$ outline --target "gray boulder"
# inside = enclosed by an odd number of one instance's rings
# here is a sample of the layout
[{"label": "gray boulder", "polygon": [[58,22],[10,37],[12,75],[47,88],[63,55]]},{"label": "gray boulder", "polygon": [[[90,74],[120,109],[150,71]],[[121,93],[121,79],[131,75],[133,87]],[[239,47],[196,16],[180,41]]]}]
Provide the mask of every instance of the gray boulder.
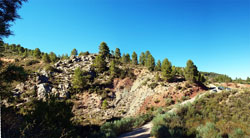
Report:
[{"label": "gray boulder", "polygon": [[51,86],[48,84],[45,83],[37,85],[37,95],[38,99],[45,99],[51,91]]}]

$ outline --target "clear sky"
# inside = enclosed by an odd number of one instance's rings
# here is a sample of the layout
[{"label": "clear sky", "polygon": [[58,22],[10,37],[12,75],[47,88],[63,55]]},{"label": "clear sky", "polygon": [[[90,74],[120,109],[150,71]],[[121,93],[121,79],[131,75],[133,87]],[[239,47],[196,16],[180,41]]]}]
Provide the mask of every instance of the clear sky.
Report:
[{"label": "clear sky", "polygon": [[149,50],[157,60],[167,58],[176,66],[185,66],[187,60],[190,59],[197,65],[199,70],[204,71],[226,74],[234,78],[239,77],[245,78],[250,75],[250,0],[29,0],[29,2],[24,4],[22,8],[18,11],[22,18],[16,21],[11,28],[15,35],[9,37],[4,39],[5,42],[10,43],[20,44],[25,47],[33,49],[38,47],[43,51],[48,52],[52,51],[58,54],[69,53],[74,47],[79,51],[90,51],[92,54],[98,52],[98,46],[104,40],[112,51],[117,47],[121,48],[121,52],[131,53],[135,50],[139,56],[142,51]]}]

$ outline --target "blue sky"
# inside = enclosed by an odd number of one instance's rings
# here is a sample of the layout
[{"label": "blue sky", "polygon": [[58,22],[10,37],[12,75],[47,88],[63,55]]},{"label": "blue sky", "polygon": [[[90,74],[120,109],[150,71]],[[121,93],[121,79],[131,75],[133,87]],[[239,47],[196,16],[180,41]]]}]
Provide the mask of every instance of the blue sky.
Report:
[{"label": "blue sky", "polygon": [[239,77],[245,78],[250,75],[250,0],[29,0],[29,2],[24,4],[22,8],[18,11],[22,18],[16,21],[11,28],[15,35],[9,37],[4,39],[4,42],[20,44],[25,47],[33,49],[38,47],[43,51],[48,52],[52,51],[58,54],[69,53],[74,47],[79,51],[90,51],[92,54],[98,52],[98,47],[101,42],[105,41],[113,51],[118,46],[122,52],[131,53],[135,51],[139,54],[143,51],[149,50],[157,60],[167,58],[176,66],[185,66],[187,60],[191,58],[201,71],[215,72],[229,75],[234,78]]}]

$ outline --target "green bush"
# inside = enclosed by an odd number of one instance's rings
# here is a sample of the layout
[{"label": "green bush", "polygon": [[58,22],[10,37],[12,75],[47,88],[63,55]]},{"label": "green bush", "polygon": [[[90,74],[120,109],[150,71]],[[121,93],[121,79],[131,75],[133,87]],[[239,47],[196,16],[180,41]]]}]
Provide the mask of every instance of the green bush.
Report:
[{"label": "green bush", "polygon": [[245,135],[243,131],[239,128],[238,128],[236,129],[235,129],[233,133],[228,136],[231,138],[244,138]]},{"label": "green bush", "polygon": [[33,65],[39,63],[41,63],[37,60],[30,60],[26,62],[25,65],[28,66]]},{"label": "green bush", "polygon": [[103,109],[107,109],[108,107],[108,103],[106,99],[102,102],[102,107]]},{"label": "green bush", "polygon": [[148,86],[152,89],[153,89],[157,87],[159,85],[156,83],[152,83]]},{"label": "green bush", "polygon": [[221,136],[218,129],[215,127],[215,124],[209,122],[204,126],[202,125],[197,128],[197,133],[196,138],[221,138]]},{"label": "green bush", "polygon": [[45,71],[48,72],[63,72],[61,70],[57,69],[50,65],[46,65],[44,68]]},{"label": "green bush", "polygon": [[103,137],[110,138],[115,138],[121,134],[133,130],[133,129],[141,126],[152,119],[152,116],[148,114],[146,114],[144,115],[138,116],[134,118],[132,117],[128,118],[124,118],[120,120],[117,120],[113,122],[107,122],[101,126],[101,128],[99,134],[101,134],[105,136]]}]

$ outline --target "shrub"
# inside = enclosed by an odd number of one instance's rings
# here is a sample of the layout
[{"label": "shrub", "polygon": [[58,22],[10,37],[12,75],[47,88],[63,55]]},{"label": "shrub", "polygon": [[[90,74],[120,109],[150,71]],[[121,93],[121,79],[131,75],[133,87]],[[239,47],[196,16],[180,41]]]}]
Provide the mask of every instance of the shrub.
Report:
[{"label": "shrub", "polygon": [[120,120],[116,120],[113,122],[107,122],[101,126],[101,129],[99,133],[103,134],[105,136],[103,137],[111,138],[115,138],[121,134],[132,130],[135,128],[142,126],[146,122],[151,120],[152,118],[152,116],[147,114],[139,116],[138,116],[134,118],[133,117],[129,118],[124,118]]},{"label": "shrub", "polygon": [[199,138],[221,138],[221,135],[219,134],[219,130],[216,128],[214,123],[207,122],[205,126],[202,125],[197,128],[197,133],[196,137]]},{"label": "shrub", "polygon": [[154,136],[156,138],[162,138],[171,137],[171,135],[169,133],[167,128],[163,125],[155,125],[157,126],[153,126],[151,132],[151,136]]},{"label": "shrub", "polygon": [[244,138],[244,134],[245,135],[243,131],[239,128],[238,128],[236,129],[235,129],[233,133],[230,135],[228,136],[231,138]]},{"label": "shrub", "polygon": [[102,102],[102,107],[103,109],[107,109],[108,105],[108,103],[106,99]]},{"label": "shrub", "polygon": [[165,102],[166,106],[169,106],[175,103],[174,102],[171,98],[166,98]]},{"label": "shrub", "polygon": [[86,52],[81,52],[80,51],[79,56],[86,56],[90,54],[87,50]]},{"label": "shrub", "polygon": [[156,83],[152,83],[148,86],[152,89],[153,89],[157,87],[159,85]]},{"label": "shrub", "polygon": [[41,63],[37,60],[30,60],[26,62],[26,66],[35,65],[33,64]]},{"label": "shrub", "polygon": [[61,70],[57,69],[50,65],[48,65],[44,67],[44,70],[47,72],[59,72],[57,73],[63,72]]}]

